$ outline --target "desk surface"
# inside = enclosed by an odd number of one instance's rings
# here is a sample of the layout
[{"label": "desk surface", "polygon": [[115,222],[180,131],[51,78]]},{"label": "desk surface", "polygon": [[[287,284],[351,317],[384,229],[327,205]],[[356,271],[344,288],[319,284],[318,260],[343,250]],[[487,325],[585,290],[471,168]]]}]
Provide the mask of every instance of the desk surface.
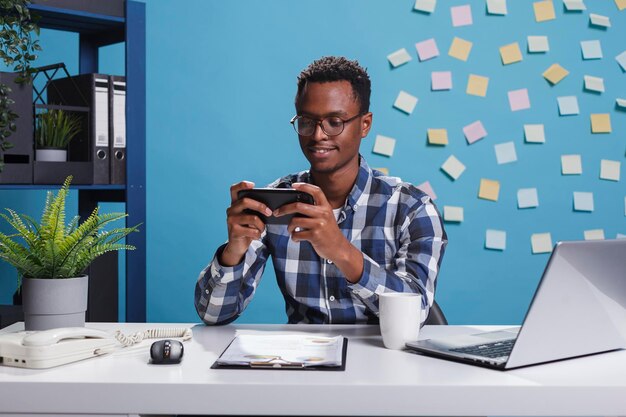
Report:
[{"label": "desk surface", "polygon": [[[185,360],[179,365],[160,366],[148,364],[150,340],[130,349],[104,356],[45,370],[31,370],[0,366],[0,413],[196,414],[317,415],[567,415],[626,415],[626,351],[619,351],[503,372],[421,356],[404,351],[395,351],[384,349],[378,326],[264,325],[231,325],[220,327],[193,326],[193,340],[185,343]],[[254,370],[215,370],[210,367],[238,330],[301,332],[334,335],[341,334],[349,338],[346,372]],[[89,323],[88,328],[120,329],[125,333],[160,327],[181,327],[175,324]],[[466,331],[466,326],[427,326],[420,332],[420,338]],[[22,324],[15,324],[0,332],[19,330]],[[480,329],[497,329],[483,325]]]}]

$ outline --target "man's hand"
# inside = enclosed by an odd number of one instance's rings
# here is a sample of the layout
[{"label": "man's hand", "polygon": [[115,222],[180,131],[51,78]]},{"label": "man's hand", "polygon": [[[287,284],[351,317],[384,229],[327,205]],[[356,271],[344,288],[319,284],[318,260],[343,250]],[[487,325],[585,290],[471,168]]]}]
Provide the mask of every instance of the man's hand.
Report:
[{"label": "man's hand", "polygon": [[322,190],[315,185],[303,183],[294,183],[292,188],[308,193],[314,197],[315,205],[298,202],[285,205],[275,210],[273,214],[278,217],[286,214],[299,213],[307,217],[294,217],[288,226],[288,231],[295,242],[306,241],[310,242],[317,254],[322,258],[331,260],[346,276],[349,281],[355,283],[360,279],[363,271],[363,255],[345,237],[338,226],[331,207]]},{"label": "man's hand", "polygon": [[272,214],[271,210],[264,204],[255,200],[248,198],[238,199],[237,193],[241,190],[254,188],[254,183],[246,181],[242,181],[230,187],[231,201],[231,206],[226,210],[227,216],[228,242],[219,259],[220,264],[227,266],[233,266],[239,264],[252,241],[256,239],[260,239],[261,235],[265,229],[265,225],[259,216],[245,212],[246,209],[250,209],[268,216]]}]

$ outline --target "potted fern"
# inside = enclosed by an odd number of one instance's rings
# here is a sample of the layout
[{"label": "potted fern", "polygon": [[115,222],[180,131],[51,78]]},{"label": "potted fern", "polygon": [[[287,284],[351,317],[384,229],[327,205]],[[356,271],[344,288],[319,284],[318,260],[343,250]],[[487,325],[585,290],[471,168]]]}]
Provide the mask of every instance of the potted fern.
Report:
[{"label": "potted fern", "polygon": [[15,267],[18,273],[18,286],[21,285],[25,324],[26,330],[43,330],[52,328],[84,326],[87,303],[88,276],[84,274],[87,267],[99,256],[110,251],[125,250],[134,250],[133,246],[118,243],[129,234],[138,230],[138,226],[118,228],[102,231],[103,226],[128,216],[124,213],[100,214],[97,207],[88,218],[79,224],[80,218],[76,215],[66,226],[65,221],[65,203],[72,177],[66,179],[56,196],[50,191],[47,195],[44,211],[39,223],[30,217],[7,208],[8,214],[0,214],[15,230],[14,234],[6,235],[0,232],[0,258]]},{"label": "potted fern", "polygon": [[35,157],[37,161],[44,161],[65,162],[67,159],[67,147],[70,142],[81,130],[81,118],[75,114],[69,113],[59,109],[51,109],[46,112],[41,113],[37,116],[35,136],[37,147]]}]

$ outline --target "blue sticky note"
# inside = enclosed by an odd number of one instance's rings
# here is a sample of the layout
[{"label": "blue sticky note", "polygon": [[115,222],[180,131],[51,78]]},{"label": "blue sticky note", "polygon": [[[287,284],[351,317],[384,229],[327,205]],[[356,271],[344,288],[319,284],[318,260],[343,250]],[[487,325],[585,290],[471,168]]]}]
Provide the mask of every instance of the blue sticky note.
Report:
[{"label": "blue sticky note", "polygon": [[574,192],[574,211],[585,211],[590,212],[594,211],[594,207],[593,192]]},{"label": "blue sticky note", "polygon": [[602,52],[601,45],[599,40],[592,40],[588,41],[580,41],[583,57],[586,60],[591,59],[600,59],[603,57]]},{"label": "blue sticky note", "polygon": [[576,96],[563,96],[557,98],[559,109],[559,113],[561,116],[570,115],[576,115],[580,113],[577,98]]},{"label": "blue sticky note", "polygon": [[488,229],[486,232],[485,247],[488,249],[504,251],[506,248],[506,231]]}]

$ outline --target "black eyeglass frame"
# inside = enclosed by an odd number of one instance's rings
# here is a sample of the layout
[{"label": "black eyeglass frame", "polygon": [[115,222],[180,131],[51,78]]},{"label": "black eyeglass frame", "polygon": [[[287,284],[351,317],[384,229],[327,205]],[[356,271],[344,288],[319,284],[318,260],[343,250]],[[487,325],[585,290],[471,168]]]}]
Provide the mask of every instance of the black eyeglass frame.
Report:
[{"label": "black eyeglass frame", "polygon": [[[316,130],[318,125],[319,125],[324,133],[328,136],[337,136],[343,133],[346,124],[349,123],[357,118],[366,114],[367,113],[359,113],[354,116],[348,119],[344,120],[337,116],[332,116],[326,117],[322,119],[314,119],[310,117],[298,115],[295,115],[290,121],[294,129],[298,135],[303,136],[310,136],[314,134]],[[315,122],[315,125],[312,132],[308,135],[304,135],[299,132],[296,125],[296,120],[306,118]],[[323,122],[331,118],[335,118],[341,120],[343,124],[340,132],[333,134],[329,134],[324,128]]]}]

